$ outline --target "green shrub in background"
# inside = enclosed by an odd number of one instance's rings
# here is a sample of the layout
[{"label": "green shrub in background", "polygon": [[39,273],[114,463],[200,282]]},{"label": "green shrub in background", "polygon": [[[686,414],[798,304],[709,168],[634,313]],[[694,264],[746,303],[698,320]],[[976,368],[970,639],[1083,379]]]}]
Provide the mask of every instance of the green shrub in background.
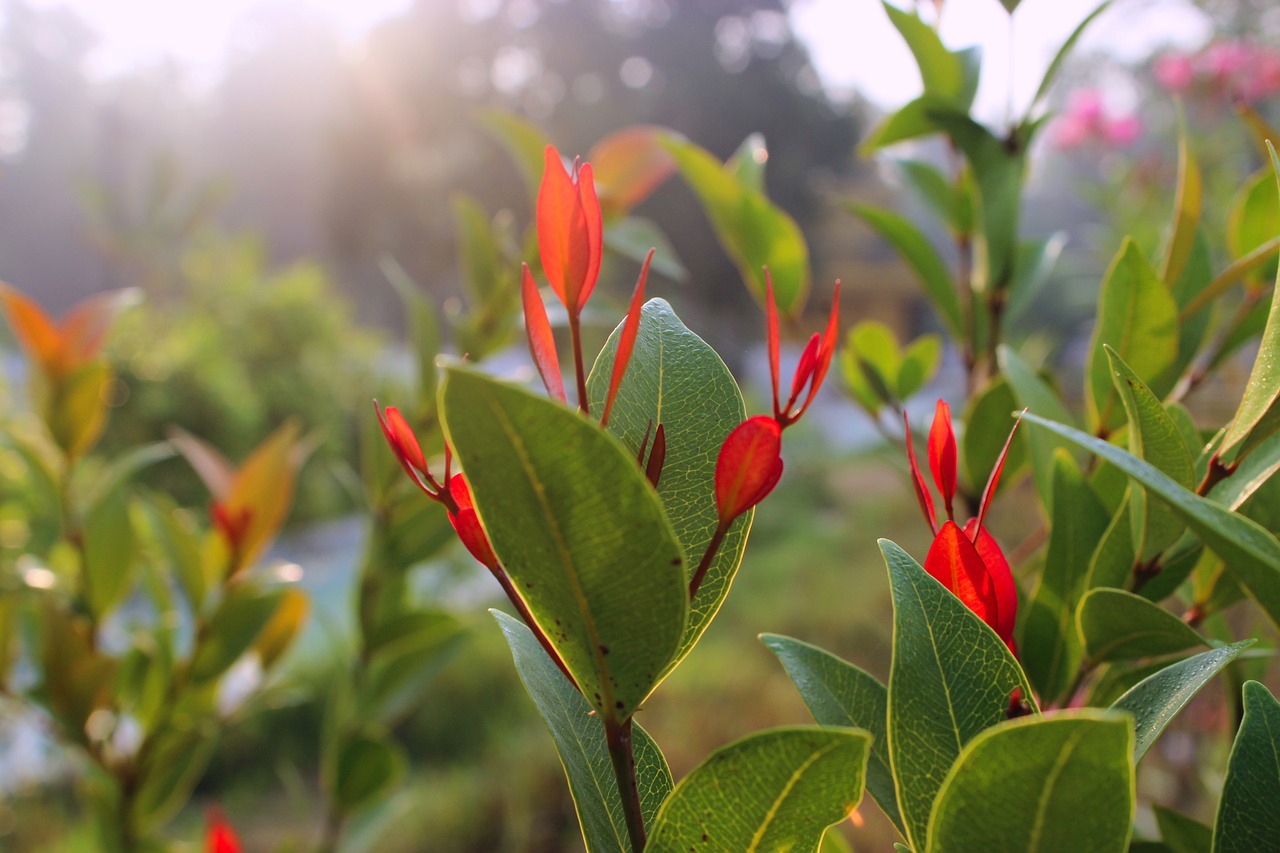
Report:
[{"label": "green shrub in background", "polygon": [[[378,334],[355,323],[352,309],[317,262],[300,262],[282,269],[271,269],[259,239],[211,232],[195,240],[182,259],[178,291],[143,302],[121,316],[113,332],[111,354],[117,373],[111,428],[104,437],[104,449],[111,451],[164,439],[175,426],[200,437],[234,457],[245,454],[276,426],[292,416],[317,445],[314,457],[301,475],[293,520],[321,518],[352,509],[355,504],[341,477],[355,455],[355,412],[364,412],[382,340]],[[202,502],[206,494],[188,467],[175,461],[159,464],[144,474],[144,481],[187,505]]]}]

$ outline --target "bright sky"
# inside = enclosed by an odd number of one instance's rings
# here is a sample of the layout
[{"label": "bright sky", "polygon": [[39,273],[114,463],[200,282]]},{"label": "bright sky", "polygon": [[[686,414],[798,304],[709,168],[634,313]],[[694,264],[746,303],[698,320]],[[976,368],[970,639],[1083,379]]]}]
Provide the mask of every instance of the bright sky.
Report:
[{"label": "bright sky", "polygon": [[[43,5],[67,4],[101,34],[102,42],[93,58],[95,68],[106,75],[169,55],[189,65],[201,75],[215,75],[238,22],[263,0],[38,0]],[[838,89],[855,86],[874,102],[885,107],[904,102],[919,91],[919,80],[905,46],[892,30],[878,0],[794,0],[793,23],[810,48],[818,71],[828,85]],[[1084,46],[1101,46],[1128,58],[1141,58],[1161,44],[1197,45],[1206,37],[1206,22],[1187,0],[1126,0],[1104,14],[1090,31]],[[943,39],[952,46],[983,45],[985,70],[979,95],[979,113],[989,118],[1003,115],[1008,97],[1010,38],[1009,17],[997,0],[946,0],[942,26]],[[1015,106],[1028,100],[1055,49],[1095,4],[1095,0],[1024,0],[1013,20],[1017,35]],[[339,33],[354,40],[381,20],[404,9],[410,0],[285,0],[328,19]],[[894,0],[907,7],[910,0]]]}]

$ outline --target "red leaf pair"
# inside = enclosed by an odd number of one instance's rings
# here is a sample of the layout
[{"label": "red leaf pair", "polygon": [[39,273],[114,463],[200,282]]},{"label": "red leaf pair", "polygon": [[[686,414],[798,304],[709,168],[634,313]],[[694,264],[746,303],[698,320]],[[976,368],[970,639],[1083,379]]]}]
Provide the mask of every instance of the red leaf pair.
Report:
[{"label": "red leaf pair", "polygon": [[943,498],[948,518],[939,530],[933,500],[916,460],[908,421],[904,412],[908,458],[917,499],[935,537],[924,564],[925,570],[959,598],[998,634],[1016,655],[1013,636],[1018,600],[1010,567],[999,546],[983,525],[987,510],[996,490],[1017,424],[1014,425],[983,492],[978,516],[968,521],[962,530],[954,520],[953,504],[957,474],[957,448],[948,404],[939,399],[929,437],[929,467],[935,485]]},{"label": "red leaf pair", "polygon": [[536,213],[539,250],[544,271],[553,289],[573,318],[579,315],[589,298],[598,278],[602,255],[602,216],[590,164],[584,164],[571,176],[565,168],[557,149],[549,145],[544,152],[545,165],[543,179],[539,189]]},{"label": "red leaf pair", "polygon": [[[772,386],[774,416],[781,428],[785,428],[798,420],[808,408],[825,377],[834,353],[838,329],[838,308],[841,283],[838,279],[834,289],[832,308],[825,333],[812,335],[796,367],[789,396],[785,406],[780,402],[780,384],[779,321],[775,296],[769,271],[765,268],[766,288],[767,338]],[[796,405],[807,387],[807,394],[797,410]]]}]

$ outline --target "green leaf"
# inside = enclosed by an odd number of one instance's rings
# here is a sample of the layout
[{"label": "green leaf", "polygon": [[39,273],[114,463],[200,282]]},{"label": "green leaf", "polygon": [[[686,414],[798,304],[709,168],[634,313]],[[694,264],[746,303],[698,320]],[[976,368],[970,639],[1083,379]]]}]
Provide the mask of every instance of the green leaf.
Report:
[{"label": "green leaf", "polygon": [[83,530],[83,581],[88,605],[95,618],[100,620],[121,602],[129,592],[135,566],[136,537],[130,513],[128,494],[125,483],[121,482],[100,498],[86,513]]},{"label": "green leaf", "polygon": [[461,366],[449,366],[440,395],[445,432],[470,485],[474,503],[502,566],[586,697],[606,720],[626,720],[655,686],[679,648],[686,624],[687,590],[683,551],[658,499],[629,452],[599,426],[557,402],[495,380]]},{"label": "green leaf", "polygon": [[943,346],[941,338],[937,335],[925,334],[911,342],[903,353],[901,365],[897,377],[897,396],[904,401],[911,397],[933,378],[941,362]]},{"label": "green leaf", "polygon": [[401,613],[378,626],[376,632],[368,638],[366,682],[359,694],[360,707],[359,718],[390,726],[419,705],[427,692],[433,685],[433,679],[457,650],[464,636],[464,628],[455,616],[443,610],[416,609],[410,612]]},{"label": "green leaf", "polygon": [[[491,610],[509,644],[519,675],[550,731],[568,780],[587,850],[591,853],[632,853],[617,784],[606,742],[604,727],[587,702],[547,656],[529,629],[518,619],[496,610]],[[646,824],[651,824],[673,786],[671,775],[660,749],[643,729],[633,723],[633,745],[642,811]]]},{"label": "green leaf", "polygon": [[889,571],[894,605],[894,643],[889,686],[888,746],[902,814],[912,846],[923,850],[930,810],[946,774],[966,743],[982,730],[1007,718],[1012,691],[1018,688],[1029,698],[1032,690],[1015,659],[995,632],[892,542],[881,539],[880,546]]},{"label": "green leaf", "polygon": [[960,106],[967,107],[968,103],[963,100],[967,70],[960,56],[946,48],[935,29],[912,13],[905,12],[884,1],[883,6],[891,22],[900,34],[915,58],[926,93],[938,97],[956,100]]},{"label": "green leaf", "polygon": [[815,853],[826,828],[846,818],[860,801],[871,737],[865,732],[851,729],[787,727],[757,732],[718,750],[681,780],[658,814],[645,853],[681,853],[701,847],[723,851]]},{"label": "green leaf", "polygon": [[966,116],[965,111],[957,106],[953,99],[925,93],[884,118],[871,132],[859,147],[859,153],[863,156],[870,156],[880,149],[902,141],[942,132],[943,128],[937,117],[941,115]]},{"label": "green leaf", "polygon": [[[997,352],[999,367],[1012,388],[1019,407],[1062,423],[1073,424],[1074,420],[1057,395],[1010,346],[1000,345]],[[1052,514],[1054,454],[1058,448],[1067,448],[1069,443],[1037,431],[1023,431],[1029,448],[1036,488],[1043,506]]]},{"label": "green leaf", "polygon": [[1109,525],[1110,517],[1066,450],[1058,450],[1054,456],[1053,515],[1044,567],[1033,597],[1022,619],[1020,642],[1020,660],[1030,680],[1045,702],[1055,702],[1062,698],[1079,668],[1082,657],[1081,643],[1072,618],[1086,587],[1088,566],[1095,546]]},{"label": "green leaf", "polygon": [[[1130,453],[1151,464],[1188,490],[1194,488],[1194,473],[1191,459],[1178,427],[1152,392],[1112,348],[1104,343],[1103,348],[1109,362],[1114,385],[1120,395],[1129,424],[1128,437]],[[1186,526],[1173,509],[1158,499],[1149,500],[1144,489],[1135,487],[1130,490],[1131,521],[1137,562],[1146,563],[1163,552],[1181,536]]]},{"label": "green leaf", "polygon": [[212,732],[200,728],[170,727],[155,735],[155,739],[149,742],[141,767],[136,771],[138,783],[130,806],[134,829],[145,834],[163,825],[186,803],[212,757],[216,743]]},{"label": "green leaf", "polygon": [[1004,323],[1013,325],[1034,301],[1051,276],[1067,240],[1066,232],[1057,232],[1049,237],[1028,241],[1023,241],[1018,245],[1015,273],[1005,310]]},{"label": "green leaf", "polygon": [[[961,438],[963,449],[963,460],[969,483],[978,491],[982,488],[999,459],[1010,432],[1013,428],[1018,404],[1011,387],[1006,379],[1001,378],[988,385],[979,395],[971,396],[964,419],[965,428]],[[1018,432],[1010,445],[1003,472],[1001,484],[1015,483],[1015,476],[1027,460],[1026,439]]]},{"label": "green leaf", "polygon": [[661,141],[675,159],[682,175],[699,198],[724,248],[738,266],[746,286],[763,305],[765,298],[765,283],[762,267],[769,267],[779,310],[796,315],[803,305],[809,289],[808,248],[800,229],[790,215],[775,205],[761,192],[744,186],[730,166],[721,164],[713,155],[695,144],[673,134],[667,134]]},{"label": "green leaf", "polygon": [[905,159],[895,163],[902,176],[933,211],[949,228],[953,233],[967,234],[972,225],[971,216],[967,216],[967,197],[935,167],[922,161]]},{"label": "green leaf", "polygon": [[1149,464],[1101,440],[1066,426],[1031,415],[1025,415],[1024,420],[1055,433],[1092,452],[1118,467],[1177,510],[1194,533],[1215,553],[1224,560],[1229,570],[1275,624],[1280,625],[1280,544],[1273,535],[1259,525],[1185,489]]},{"label": "green leaf", "polygon": [[1089,661],[1096,663],[1171,654],[1206,644],[1205,639],[1179,618],[1141,596],[1119,589],[1100,588],[1089,591],[1080,603],[1077,618],[1085,654]]},{"label": "green leaf", "polygon": [[1025,126],[1030,120],[1030,113],[1036,112],[1047,96],[1063,65],[1081,36],[1094,19],[1109,7],[1111,0],[1105,0],[1078,24],[1076,28],[1063,44],[1049,65],[1029,107],[1029,116],[1022,121]]},{"label": "green leaf", "polygon": [[1255,641],[1246,640],[1235,644],[1210,650],[1169,666],[1149,676],[1129,690],[1111,706],[1113,710],[1128,711],[1134,715],[1136,728],[1135,761],[1140,759],[1172,719],[1211,678]]},{"label": "green leaf", "polygon": [[540,185],[545,164],[544,151],[551,141],[538,127],[512,112],[498,109],[486,109],[478,112],[476,117],[480,124],[506,148],[518,167],[531,197],[535,197]]},{"label": "green leaf", "polygon": [[929,853],[981,851],[985,853],[1105,853],[1126,851],[1135,807],[1135,769],[1131,756],[1134,734],[1128,719],[1087,708],[1038,718],[1023,718],[1007,722],[975,736],[951,769],[939,793],[929,828]]},{"label": "green leaf", "polygon": [[871,675],[824,650],[798,640],[774,634],[764,634],[759,638],[778,658],[796,686],[816,722],[824,726],[844,726],[868,730],[872,737],[871,750],[866,772],[866,787],[881,809],[905,836],[887,749],[888,692],[886,687]]},{"label": "green leaf", "polygon": [[1200,169],[1191,151],[1185,124],[1179,115],[1179,155],[1178,178],[1172,227],[1160,274],[1161,278],[1170,288],[1180,279],[1193,249],[1201,213],[1203,191]]},{"label": "green leaf", "polygon": [[651,219],[635,216],[627,216],[610,222],[605,226],[604,239],[606,249],[637,263],[642,263],[651,248],[656,249],[651,262],[651,271],[676,281],[682,281],[688,278],[688,272],[681,262],[674,248],[664,233]]},{"label": "green leaf", "polygon": [[[667,451],[657,491],[689,562],[686,578],[700,561],[718,525],[714,485],[716,459],[726,436],[746,418],[745,405],[736,383],[717,353],[683,324],[665,300],[655,298],[644,305],[632,356],[612,410],[607,431],[617,437],[635,460],[644,436],[663,424]],[[723,603],[739,567],[755,510],[742,515],[729,530],[690,606],[688,622],[677,654],[666,668],[668,672],[690,651]],[[588,396],[593,412],[601,412],[609,389],[621,324],[605,344],[588,378]]]},{"label": "green leaf", "polygon": [[896,334],[887,326],[874,320],[859,321],[848,332],[846,343],[840,354],[841,371],[847,387],[853,398],[869,412],[876,413],[885,405],[899,403],[896,378],[902,366]]},{"label": "green leaf", "polygon": [[266,590],[249,583],[241,583],[230,588],[208,621],[206,628],[194,652],[189,675],[194,683],[206,682],[218,677],[249,649],[275,613],[285,592],[282,587]]},{"label": "green leaf", "polygon": [[1188,314],[1184,311],[1205,289],[1214,278],[1211,251],[1202,227],[1197,233],[1181,275],[1170,287],[1179,311],[1180,328],[1178,338],[1178,355],[1174,365],[1156,380],[1155,388],[1160,396],[1166,394],[1190,365],[1201,348],[1215,312],[1206,307]]},{"label": "green leaf", "polygon": [[1233,743],[1214,827],[1213,853],[1251,853],[1272,848],[1280,836],[1280,810],[1275,807],[1280,801],[1280,704],[1263,685],[1249,680],[1243,687],[1244,717]]},{"label": "green leaf", "polygon": [[334,796],[335,803],[343,812],[350,812],[363,806],[389,791],[405,774],[408,763],[402,748],[386,735],[369,730],[354,733],[344,740],[338,752]]},{"label": "green leaf", "polygon": [[[1271,306],[1258,353],[1239,407],[1222,441],[1218,454],[1225,460],[1230,460],[1234,450],[1237,458],[1280,428],[1280,417],[1276,414],[1280,409],[1280,295],[1280,286],[1273,290]],[[1272,147],[1271,154],[1273,167],[1276,172],[1277,187],[1280,188],[1280,159]]]},{"label": "green leaf", "polygon": [[1213,834],[1211,828],[1187,816],[1156,804],[1152,807],[1162,839],[1173,853],[1211,853]]},{"label": "green leaf", "polygon": [[928,297],[954,338],[958,340],[964,338],[962,312],[956,287],[949,270],[932,245],[913,223],[899,214],[869,205],[850,203],[845,208],[864,221],[886,240],[892,244],[899,254],[916,272]]},{"label": "green leaf", "polygon": [[1131,489],[1125,488],[1126,498],[1113,517],[1098,543],[1090,561],[1086,588],[1123,587],[1129,583],[1130,575],[1134,568],[1134,551],[1130,517],[1132,504],[1126,499]]},{"label": "green leaf", "polygon": [[1238,509],[1269,480],[1280,470],[1280,434],[1274,434],[1261,443],[1247,456],[1243,459],[1230,476],[1216,484],[1208,493],[1208,498],[1232,510]]},{"label": "green leaf", "polygon": [[[1239,259],[1256,250],[1280,233],[1280,204],[1271,170],[1264,168],[1252,175],[1238,191],[1228,215],[1227,232],[1227,245],[1232,258]],[[1250,274],[1247,280],[1261,285],[1268,274],[1274,274],[1273,264],[1265,264]]]},{"label": "green leaf", "polygon": [[1086,374],[1088,378],[1086,399],[1089,421],[1096,429],[1115,430],[1123,421],[1119,397],[1111,378],[1111,370],[1103,345],[1110,345],[1139,377],[1147,381],[1159,376],[1175,362],[1178,350],[1177,307],[1167,287],[1157,275],[1132,239],[1126,239],[1106,275],[1099,298],[1098,320],[1090,344],[1090,353]]}]

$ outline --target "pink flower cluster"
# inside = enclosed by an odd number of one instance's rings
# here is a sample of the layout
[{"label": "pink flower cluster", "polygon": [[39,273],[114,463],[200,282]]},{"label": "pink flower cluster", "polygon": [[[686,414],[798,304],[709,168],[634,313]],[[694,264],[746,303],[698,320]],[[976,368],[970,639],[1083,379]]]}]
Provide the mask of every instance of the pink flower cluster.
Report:
[{"label": "pink flower cluster", "polygon": [[1092,88],[1075,91],[1070,97],[1066,107],[1055,123],[1053,129],[1053,141],[1057,147],[1064,150],[1078,147],[1093,142],[1099,142],[1106,146],[1120,148],[1127,147],[1136,141],[1142,130],[1142,123],[1136,114],[1111,115],[1106,110],[1100,93]]},{"label": "pink flower cluster", "polygon": [[1153,73],[1158,84],[1168,92],[1181,93],[1200,88],[1247,102],[1253,103],[1280,92],[1280,50],[1239,40],[1214,42],[1195,54],[1169,53],[1159,58],[1154,64]]}]

